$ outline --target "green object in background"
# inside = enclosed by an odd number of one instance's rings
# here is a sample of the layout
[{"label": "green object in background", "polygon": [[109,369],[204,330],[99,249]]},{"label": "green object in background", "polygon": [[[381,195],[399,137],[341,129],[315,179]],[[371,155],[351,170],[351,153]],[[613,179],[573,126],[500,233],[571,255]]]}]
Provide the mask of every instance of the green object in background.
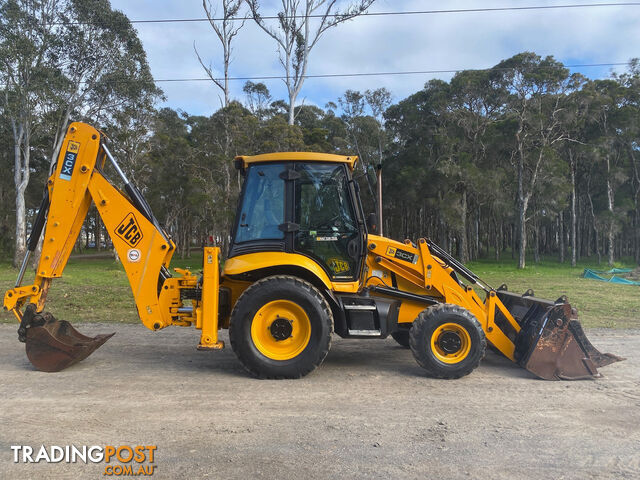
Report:
[{"label": "green object in background", "polygon": [[615,268],[608,271],[598,271],[589,269],[585,269],[582,275],[583,278],[593,279],[610,283],[629,285],[635,285],[640,286],[640,282],[634,281],[613,275],[608,279],[598,275],[602,273],[608,274],[621,273],[627,273],[632,271],[632,269],[619,269]]}]

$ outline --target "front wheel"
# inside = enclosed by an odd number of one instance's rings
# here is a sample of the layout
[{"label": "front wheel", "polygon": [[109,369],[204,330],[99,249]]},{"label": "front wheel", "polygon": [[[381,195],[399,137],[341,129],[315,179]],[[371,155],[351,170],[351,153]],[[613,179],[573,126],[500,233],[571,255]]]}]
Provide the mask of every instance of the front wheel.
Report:
[{"label": "front wheel", "polygon": [[459,378],[470,373],[478,366],[485,353],[486,347],[486,338],[481,326],[475,317],[467,310],[459,306],[450,304],[439,304],[430,307],[421,312],[413,323],[410,333],[410,347],[418,364],[424,368],[431,377],[451,379]]},{"label": "front wheel", "polygon": [[311,284],[301,279],[290,276],[272,276],[258,281],[248,288],[238,299],[231,315],[229,333],[231,345],[238,358],[248,372],[259,378],[299,378],[309,373],[322,363],[330,347],[333,318],[329,305],[320,292]]}]

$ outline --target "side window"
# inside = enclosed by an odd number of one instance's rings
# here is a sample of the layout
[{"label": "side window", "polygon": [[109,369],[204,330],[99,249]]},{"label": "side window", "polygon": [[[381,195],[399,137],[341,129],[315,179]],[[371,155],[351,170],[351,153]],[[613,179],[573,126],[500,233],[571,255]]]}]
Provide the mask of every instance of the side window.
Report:
[{"label": "side window", "polygon": [[359,247],[359,232],[350,201],[346,173],[343,165],[314,163],[316,164],[298,164],[297,169],[301,176],[296,182],[296,201],[295,218],[300,227],[295,236],[295,250],[316,258],[330,272],[333,279],[353,279],[356,275]]},{"label": "side window", "polygon": [[236,243],[259,240],[282,240],[285,233],[278,228],[284,221],[284,180],[279,176],[283,169],[282,164],[254,164],[249,168],[245,182],[243,203],[238,220],[235,239]]}]

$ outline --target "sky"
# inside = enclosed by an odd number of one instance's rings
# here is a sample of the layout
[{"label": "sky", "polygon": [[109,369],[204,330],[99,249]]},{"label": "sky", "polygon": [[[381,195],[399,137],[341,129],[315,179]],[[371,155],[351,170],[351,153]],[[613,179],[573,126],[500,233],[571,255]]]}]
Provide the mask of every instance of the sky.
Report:
[{"label": "sky", "polygon": [[[542,56],[550,55],[567,65],[625,62],[640,55],[640,5],[562,9],[359,17],[326,31],[311,53],[308,74],[337,74],[375,72],[427,71],[486,68],[523,51],[532,51]],[[134,25],[145,48],[154,78],[202,78],[206,75],[194,52],[194,43],[202,58],[221,74],[222,48],[212,28],[205,22],[192,23],[154,23]],[[327,102],[335,102],[348,89],[362,91],[385,87],[391,92],[395,103],[418,91],[432,78],[450,80],[452,73],[323,78],[307,79],[297,101],[324,107]],[[247,20],[234,41],[230,76],[235,77],[254,77],[282,75],[275,42],[256,26],[253,20]],[[617,3],[609,0],[376,0],[368,12],[386,12],[549,5]],[[161,105],[181,110],[193,115],[210,115],[220,108],[220,90],[209,81],[203,82],[159,83],[167,98]],[[111,0],[112,7],[123,12],[132,20],[201,18],[205,16],[201,0]],[[571,69],[592,78],[604,78],[610,75],[612,67],[584,67]],[[275,99],[287,99],[286,89],[282,80],[263,80]],[[263,0],[262,16],[276,14],[281,1]],[[231,97],[243,101],[243,80],[232,82]],[[219,4],[221,0],[212,0],[213,5]],[[625,67],[615,67],[616,72]]]}]

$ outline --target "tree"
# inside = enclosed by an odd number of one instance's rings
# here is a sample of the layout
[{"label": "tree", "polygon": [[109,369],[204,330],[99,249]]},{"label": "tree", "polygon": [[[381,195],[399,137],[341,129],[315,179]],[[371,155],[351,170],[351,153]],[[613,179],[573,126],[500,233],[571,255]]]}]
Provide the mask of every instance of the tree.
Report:
[{"label": "tree", "polygon": [[360,91],[348,90],[338,100],[342,112],[341,118],[346,127],[349,142],[352,149],[358,156],[359,160],[358,164],[362,170],[366,183],[367,191],[379,218],[381,218],[376,199],[375,191],[376,184],[375,169],[371,162],[373,156],[375,158],[376,138],[375,132],[378,126],[373,118],[365,114],[366,104],[366,98]]},{"label": "tree", "polygon": [[[289,125],[293,125],[295,120],[295,103],[304,83],[309,62],[310,53],[321,37],[327,30],[355,17],[366,11],[375,0],[360,0],[341,11],[337,11],[336,0],[282,0],[282,9],[278,14],[278,29],[268,26],[260,13],[259,0],[246,0],[253,18],[257,25],[277,43],[280,63],[285,73],[285,82],[289,96],[288,119]],[[317,18],[316,24],[312,26],[312,21]]]},{"label": "tree", "polygon": [[13,263],[16,267],[21,261],[26,251],[26,214],[25,193],[30,180],[31,164],[32,142],[39,125],[38,118],[51,94],[50,85],[55,83],[59,73],[55,63],[55,53],[62,45],[52,25],[59,7],[59,1],[10,0],[0,5],[0,81],[4,87],[2,98],[4,118],[8,123],[13,140],[13,165],[15,196],[15,242]]},{"label": "tree", "polygon": [[24,255],[26,234],[26,211],[24,196],[30,178],[31,144],[40,128],[53,138],[48,151],[38,153],[48,156],[51,166],[57,159],[66,130],[72,116],[78,119],[90,118],[93,123],[107,123],[118,112],[134,105],[137,110],[143,105],[150,107],[160,93],[153,82],[142,46],[129,20],[120,12],[112,10],[108,0],[9,0],[0,6],[0,60],[2,64],[0,79],[5,86],[3,100],[6,120],[10,123],[14,138],[14,174],[16,190],[16,225],[14,263],[17,264]]},{"label": "tree", "polygon": [[272,100],[269,90],[265,84],[260,82],[256,83],[248,80],[243,87],[243,92],[245,93],[247,100],[247,105],[252,114],[262,121],[267,114],[268,108]]},{"label": "tree", "polygon": [[[486,155],[486,146],[485,133],[502,108],[503,92],[495,80],[495,70],[485,71],[464,71],[456,74],[450,82],[450,108],[443,115],[449,117],[447,127],[443,133],[458,141],[450,141],[450,154],[443,158],[438,168],[451,179],[455,181],[455,191],[459,197],[459,219],[456,223],[458,228],[460,258],[464,263],[470,258],[468,242],[467,227],[472,196],[477,204],[490,196],[487,188],[495,178],[495,165],[483,165]],[[479,251],[479,218],[476,219],[474,248]]]},{"label": "tree", "polygon": [[384,150],[386,149],[388,142],[388,137],[384,123],[384,113],[391,103],[391,93],[385,88],[378,88],[377,90],[365,90],[365,100],[371,111],[372,116],[376,123],[377,136],[377,162],[376,167],[377,175],[376,179],[377,187],[377,212],[379,225],[378,230],[378,235],[384,235],[382,208],[383,207],[382,190],[382,174]]},{"label": "tree", "polygon": [[221,0],[222,8],[222,16],[220,20],[216,19],[217,11],[214,9],[210,0],[203,0],[202,5],[208,20],[219,40],[222,46],[223,52],[223,79],[221,80],[216,76],[212,64],[206,65],[198,52],[194,41],[194,50],[201,65],[209,77],[219,89],[223,92],[224,100],[220,100],[223,107],[227,107],[230,102],[229,73],[229,69],[231,61],[232,45],[234,39],[244,25],[246,19],[237,17],[244,0]]},{"label": "tree", "polygon": [[550,157],[550,149],[557,143],[567,139],[566,133],[561,127],[566,95],[573,86],[572,78],[562,64],[550,56],[543,58],[531,52],[524,52],[504,61],[497,65],[496,69],[502,72],[502,79],[504,86],[509,93],[507,101],[507,113],[517,127],[514,137],[514,163],[517,179],[518,241],[518,268],[524,268],[526,264],[527,230],[527,215],[531,201],[541,176],[545,174],[545,166]]},{"label": "tree", "polygon": [[606,188],[606,211],[605,222],[607,229],[608,264],[612,266],[614,262],[614,243],[615,235],[620,227],[622,213],[616,207],[616,191],[628,179],[623,164],[627,153],[622,134],[628,121],[629,109],[624,107],[626,91],[623,86],[614,80],[596,80],[591,85],[594,98],[592,107],[594,116],[594,123],[598,133],[593,143],[595,156],[604,166],[603,176]]},{"label": "tree", "polygon": [[120,11],[112,10],[108,0],[67,0],[60,14],[64,22],[64,29],[57,33],[65,47],[59,53],[59,65],[62,73],[61,82],[54,110],[58,113],[57,133],[51,157],[52,164],[57,158],[61,143],[72,115],[79,119],[89,119],[94,123],[107,123],[113,120],[113,115],[128,109],[132,111],[150,110],[155,102],[163,93],[156,87],[151,74],[144,49],[129,19]]}]

